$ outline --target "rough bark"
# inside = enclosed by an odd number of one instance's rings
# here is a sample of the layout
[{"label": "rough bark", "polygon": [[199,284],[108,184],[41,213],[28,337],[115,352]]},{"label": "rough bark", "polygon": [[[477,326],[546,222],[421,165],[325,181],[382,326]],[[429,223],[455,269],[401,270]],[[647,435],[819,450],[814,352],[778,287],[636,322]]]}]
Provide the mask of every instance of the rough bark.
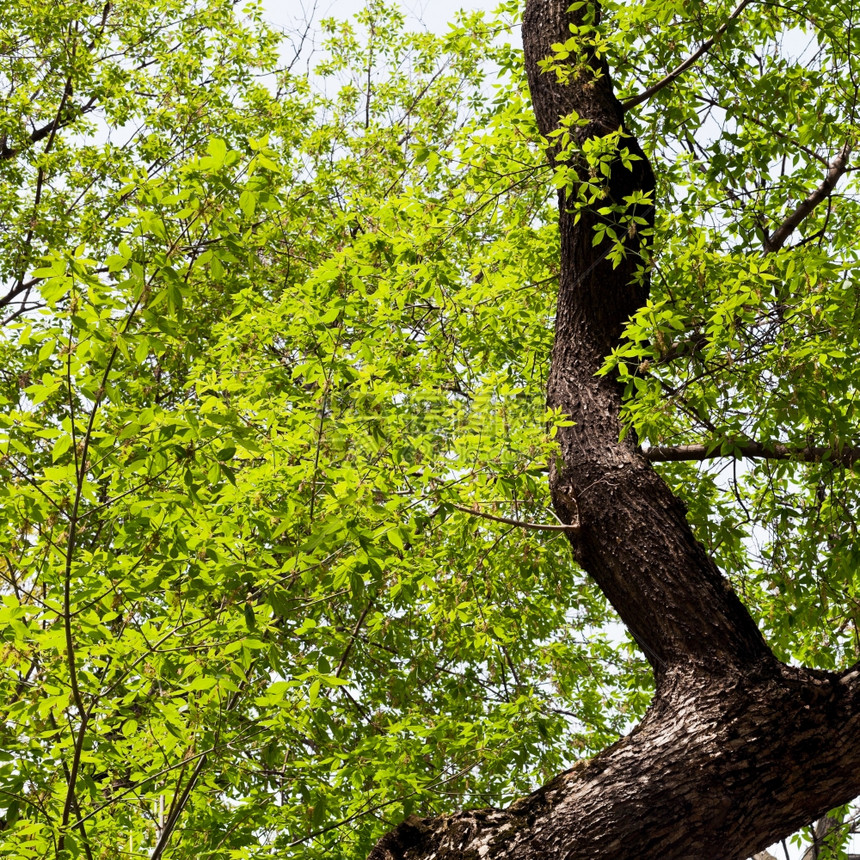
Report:
[{"label": "rough bark", "polygon": [[[630,735],[503,810],[487,809],[425,819],[413,816],[385,837],[373,851],[372,860],[447,860],[476,858],[593,860],[635,857],[640,860],[745,858],[860,793],[860,670],[836,674],[782,666],[774,657],[745,607],[689,529],[682,503],[676,499],[631,438],[619,442],[621,390],[612,379],[594,375],[618,341],[625,321],[647,299],[648,281],[633,277],[640,260],[636,236],[631,236],[625,261],[616,268],[603,257],[606,247],[591,245],[598,214],[586,212],[576,221],[564,196],[560,197],[561,274],[548,400],[575,422],[560,432],[561,459],[549,469],[553,502],[562,521],[580,526],[568,533],[577,560],[601,588],[641,646],[656,674],[656,696],[643,721]],[[573,109],[589,123],[578,130],[582,139],[612,133],[623,125],[623,109],[614,94],[608,68],[599,59],[564,85],[537,67],[588,9],[567,13],[568,0],[529,0],[522,27],[532,98],[540,130],[547,137]],[[623,144],[640,158],[630,170],[617,161],[608,180],[608,198],[620,204],[633,190],[654,190],[652,169],[635,139],[627,137]]]}]

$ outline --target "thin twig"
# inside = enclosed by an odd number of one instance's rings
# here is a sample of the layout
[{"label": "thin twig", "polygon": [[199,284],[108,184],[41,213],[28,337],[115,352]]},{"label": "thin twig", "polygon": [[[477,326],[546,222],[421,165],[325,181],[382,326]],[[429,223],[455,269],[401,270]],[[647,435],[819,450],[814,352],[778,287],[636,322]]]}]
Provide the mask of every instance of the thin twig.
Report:
[{"label": "thin twig", "polygon": [[446,504],[462,512],[481,518],[530,530],[547,531],[575,532],[579,530],[579,524],[546,524],[523,521],[511,518],[491,514],[450,502],[446,502]]},{"label": "thin twig", "polygon": [[372,598],[362,612],[357,620],[347,645],[337,667],[334,673],[335,677],[340,677],[341,673],[345,667],[350,653],[357,636],[366,617],[373,604]]}]

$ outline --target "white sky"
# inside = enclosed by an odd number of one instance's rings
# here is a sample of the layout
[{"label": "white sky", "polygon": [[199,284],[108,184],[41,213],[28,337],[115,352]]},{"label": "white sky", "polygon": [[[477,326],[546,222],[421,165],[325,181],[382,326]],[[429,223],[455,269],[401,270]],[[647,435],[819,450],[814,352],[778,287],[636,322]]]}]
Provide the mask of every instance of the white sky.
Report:
[{"label": "white sky", "polygon": [[[291,26],[310,17],[317,21],[326,17],[344,18],[353,15],[364,6],[363,0],[265,0],[264,4],[270,21],[279,26]],[[414,22],[420,22],[430,29],[439,32],[444,31],[457,10],[462,9],[476,10],[481,9],[489,11],[498,6],[497,0],[400,0],[400,6]]]}]

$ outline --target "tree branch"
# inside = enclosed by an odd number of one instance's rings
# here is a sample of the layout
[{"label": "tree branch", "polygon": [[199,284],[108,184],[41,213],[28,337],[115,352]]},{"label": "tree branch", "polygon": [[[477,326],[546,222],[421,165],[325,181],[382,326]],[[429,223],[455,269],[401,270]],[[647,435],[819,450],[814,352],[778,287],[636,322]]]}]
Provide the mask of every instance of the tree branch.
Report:
[{"label": "tree branch", "polygon": [[95,108],[97,100],[95,96],[91,97],[88,102],[81,105],[73,104],[65,105],[66,96],[64,95],[60,111],[56,118],[36,129],[28,135],[23,145],[9,147],[4,137],[0,143],[0,161],[5,161],[14,158],[22,152],[61,129],[67,128],[82,116],[90,112]]},{"label": "tree branch", "polygon": [[741,13],[751,0],[741,0],[725,22],[718,28],[714,35],[705,41],[700,48],[659,81],[638,95],[622,103],[621,108],[626,111],[646,101],[652,96],[673,82],[685,71],[697,62],[717,41],[726,31],[730,25]]},{"label": "tree branch", "polygon": [[860,719],[860,690],[854,678],[787,667],[718,679],[691,666],[649,711],[639,728],[590,761],[582,761],[541,788],[504,809],[483,809],[408,821],[390,833],[370,856],[374,860],[607,860],[630,856],[624,847],[635,846],[635,857],[669,860],[747,858],[839,804],[852,799],[859,785],[856,733]]},{"label": "tree branch", "polygon": [[475,509],[471,509],[461,505],[448,502],[449,505],[457,510],[470,515],[489,520],[522,528],[529,530],[575,532],[579,529],[578,523],[568,524],[545,524],[523,521],[511,518],[486,513]]},{"label": "tree branch", "polygon": [[828,446],[796,446],[778,442],[764,443],[746,440],[731,441],[732,450],[725,453],[721,451],[719,443],[705,444],[704,443],[670,446],[652,446],[642,451],[644,457],[651,462],[701,461],[726,457],[782,460],[813,463],[830,462],[852,468],[860,459],[860,448],[847,446],[839,449]]},{"label": "tree branch", "polygon": [[850,142],[846,142],[839,153],[830,164],[828,173],[818,188],[802,201],[792,213],[786,217],[777,230],[765,238],[764,247],[765,253],[773,253],[781,248],[792,233],[807,216],[815,209],[818,204],[830,195],[838,181],[848,168],[848,161],[851,151]]},{"label": "tree branch", "polygon": [[730,107],[704,94],[696,93],[693,98],[702,103],[726,111],[730,109],[740,118],[765,130],[768,135],[774,136],[784,141],[814,160],[829,168],[829,161],[813,149],[800,143],[789,135],[775,128],[745,111],[740,110],[734,105]]}]

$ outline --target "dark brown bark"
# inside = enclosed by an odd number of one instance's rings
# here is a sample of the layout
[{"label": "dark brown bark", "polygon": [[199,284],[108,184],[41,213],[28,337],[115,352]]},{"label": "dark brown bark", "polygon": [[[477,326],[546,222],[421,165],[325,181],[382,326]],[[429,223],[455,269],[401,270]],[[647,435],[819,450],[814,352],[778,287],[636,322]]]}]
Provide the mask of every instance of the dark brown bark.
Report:
[{"label": "dark brown bark", "polygon": [[[619,442],[621,390],[612,379],[595,375],[620,337],[625,321],[647,299],[648,281],[634,277],[641,260],[637,234],[630,237],[625,261],[615,269],[603,256],[608,246],[591,244],[599,215],[587,211],[574,218],[571,201],[560,199],[561,273],[548,399],[575,422],[559,432],[561,459],[549,469],[553,502],[562,521],[580,526],[568,533],[576,558],[610,600],[652,664],[657,683],[654,701],[642,723],[629,736],[504,810],[481,810],[430,819],[413,818],[390,833],[375,849],[372,860],[453,860],[457,858],[561,858],[577,860],[745,858],[860,793],[860,671],[838,675],[783,666],[775,659],[745,607],[690,531],[684,510],[630,436]],[[608,135],[624,124],[606,64],[597,60],[564,85],[537,67],[588,9],[567,13],[568,0],[528,0],[523,25],[524,51],[534,107],[541,133],[547,137],[572,110],[589,123],[578,131],[582,138]],[[609,198],[617,204],[634,191],[652,192],[655,178],[637,142],[628,136],[622,144],[640,157],[629,170],[617,161],[607,182]],[[640,215],[651,216],[652,207],[640,207]]]}]

